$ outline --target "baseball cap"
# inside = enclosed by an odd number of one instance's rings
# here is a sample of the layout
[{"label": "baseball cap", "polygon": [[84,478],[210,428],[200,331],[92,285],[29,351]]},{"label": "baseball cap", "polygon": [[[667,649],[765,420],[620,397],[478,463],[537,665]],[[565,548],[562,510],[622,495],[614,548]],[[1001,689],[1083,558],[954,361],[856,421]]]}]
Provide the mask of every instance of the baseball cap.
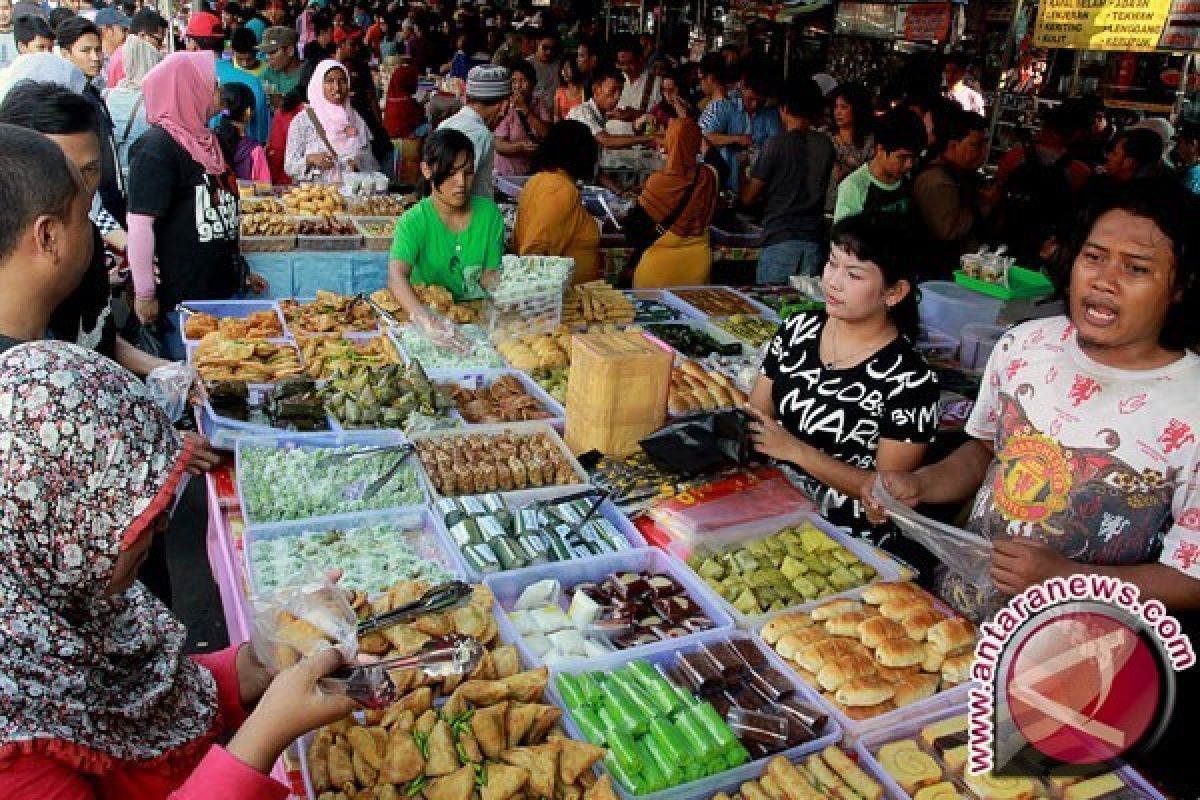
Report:
[{"label": "baseball cap", "polygon": [[364,33],[362,29],[356,26],[346,28],[335,28],[333,34],[332,39],[335,44],[340,44],[348,40],[363,38]]},{"label": "baseball cap", "polygon": [[126,16],[116,9],[112,7],[108,7],[98,10],[93,21],[98,26],[103,27],[117,25],[128,30],[131,22],[130,18]]},{"label": "baseball cap", "polygon": [[293,28],[282,26],[273,26],[266,29],[263,34],[258,49],[261,53],[268,54],[273,53],[282,47],[289,46],[295,46],[298,42],[298,34]]},{"label": "baseball cap", "polygon": [[220,37],[224,35],[223,27],[219,17],[209,12],[196,12],[190,16],[186,30],[186,35],[190,37]]}]

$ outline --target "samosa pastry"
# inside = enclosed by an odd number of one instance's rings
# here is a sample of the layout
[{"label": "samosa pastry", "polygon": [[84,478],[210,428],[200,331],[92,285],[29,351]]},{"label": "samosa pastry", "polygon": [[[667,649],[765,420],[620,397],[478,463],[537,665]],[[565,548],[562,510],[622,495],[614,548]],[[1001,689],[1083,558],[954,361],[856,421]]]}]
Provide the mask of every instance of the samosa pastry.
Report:
[{"label": "samosa pastry", "polygon": [[423,735],[428,736],[432,731],[439,719],[437,713],[431,709],[426,711],[420,716],[419,716],[414,724],[414,732]]},{"label": "samosa pastry", "polygon": [[397,788],[390,784],[382,784],[375,787],[374,792],[374,800],[402,800],[402,796]]},{"label": "samosa pastry", "polygon": [[540,712],[537,718],[524,738],[524,744],[539,744],[545,741],[546,735],[558,722],[561,718],[562,714],[561,710],[556,707],[547,705],[539,705]]},{"label": "samosa pastry", "polygon": [[396,625],[384,630],[383,634],[391,644],[397,655],[403,657],[410,656],[418,652],[431,637],[408,625]]},{"label": "samosa pastry", "polygon": [[359,639],[359,649],[361,652],[373,655],[385,655],[391,648],[391,642],[381,633],[375,631],[364,636]]},{"label": "samosa pastry", "polygon": [[419,599],[431,588],[427,583],[420,581],[400,581],[389,588],[387,594],[388,610],[411,604]]},{"label": "samosa pastry", "polygon": [[582,773],[604,758],[607,753],[607,749],[585,742],[562,739],[559,743],[560,748],[559,763],[559,776],[562,784],[569,786],[575,784]]},{"label": "samosa pastry", "polygon": [[487,619],[490,617],[490,613],[472,605],[467,605],[458,608],[451,612],[455,631],[460,634],[481,638],[481,634],[485,631]]},{"label": "samosa pastry", "polygon": [[428,756],[425,768],[425,774],[432,777],[447,775],[458,769],[460,765],[451,728],[445,720],[438,720],[430,732],[427,742],[427,752]]},{"label": "samosa pastry", "polygon": [[582,800],[584,792],[582,788],[575,786],[560,786],[558,789],[559,794],[557,800]]},{"label": "samosa pastry", "polygon": [[529,670],[515,674],[501,680],[508,688],[508,699],[524,702],[536,702],[542,699],[548,680],[548,668],[543,666],[537,669]]},{"label": "samosa pastry", "polygon": [[328,769],[329,779],[333,787],[340,787],[347,783],[354,783],[356,779],[350,748],[335,743],[330,746],[328,753]]},{"label": "samosa pastry", "polygon": [[445,613],[430,613],[421,616],[414,620],[413,625],[416,630],[432,637],[445,636],[454,632],[454,622],[450,615]]},{"label": "samosa pastry", "polygon": [[494,593],[485,585],[479,583],[474,589],[468,604],[480,609],[486,614],[490,615],[492,611],[495,601]]},{"label": "samosa pastry", "polygon": [[455,693],[475,707],[487,707],[504,701],[509,698],[510,688],[505,682],[497,681],[471,680],[461,685]]},{"label": "samosa pastry", "polygon": [[423,793],[425,800],[469,800],[473,797],[475,786],[475,776],[474,767],[467,765],[448,775],[431,780],[424,786]]},{"label": "samosa pastry", "polygon": [[423,687],[410,692],[396,704],[402,710],[408,710],[412,711],[414,715],[418,717],[427,711],[431,709],[433,701],[432,689],[428,687]]},{"label": "samosa pastry", "polygon": [[364,761],[376,769],[380,767],[382,756],[374,737],[368,729],[361,727],[354,727],[345,735],[354,752],[360,755]]},{"label": "samosa pastry", "polygon": [[514,645],[504,645],[490,652],[490,656],[495,668],[495,678],[502,680],[517,674],[520,670],[520,662],[518,652]]},{"label": "samosa pastry", "polygon": [[403,784],[415,779],[424,773],[425,761],[412,734],[405,730],[396,727],[389,738],[387,748],[381,768],[380,780],[389,784]]},{"label": "samosa pastry", "polygon": [[531,747],[525,747],[508,750],[501,754],[501,760],[511,765],[526,768],[529,772],[529,793],[535,797],[552,798],[554,794],[557,776],[557,764],[559,753],[559,742]]},{"label": "samosa pastry", "polygon": [[319,793],[331,789],[333,785],[330,779],[328,763],[329,750],[332,744],[332,735],[325,730],[321,730],[310,744],[307,755],[310,776],[314,791]]},{"label": "samosa pastry", "polygon": [[515,748],[521,744],[541,713],[540,707],[536,705],[516,703],[511,703],[508,708],[506,716],[506,739],[509,748]]},{"label": "samosa pastry", "polygon": [[412,710],[404,707],[398,704],[394,704],[387,709],[382,719],[380,724],[384,727],[390,730],[398,727],[411,732],[415,719],[415,715]]},{"label": "samosa pastry", "polygon": [[[367,761],[364,756],[362,751],[356,749],[353,751],[352,760],[352,767],[358,784],[362,786],[372,786],[376,783],[378,776],[378,770]],[[373,745],[373,738],[368,733],[366,738],[371,739]]]},{"label": "samosa pastry", "polygon": [[475,670],[470,674],[469,679],[471,680],[492,681],[498,678],[492,652],[485,650]]},{"label": "samosa pastry", "polygon": [[445,704],[441,708],[441,715],[447,719],[453,719],[458,717],[464,712],[468,710],[468,704],[464,697],[456,691]]},{"label": "samosa pastry", "polygon": [[510,800],[524,788],[529,778],[529,772],[524,768],[502,764],[488,764],[486,768],[486,782],[481,790],[481,800]]},{"label": "samosa pastry", "polygon": [[458,735],[458,754],[463,763],[471,763],[478,764],[484,761],[483,755],[480,747],[476,739],[469,728],[464,728]]},{"label": "samosa pastry", "polygon": [[601,776],[584,794],[584,800],[620,800],[612,787],[611,777],[606,773]]},{"label": "samosa pastry", "polygon": [[469,724],[474,735],[484,755],[490,760],[497,760],[501,753],[508,746],[505,733],[506,715],[508,708],[508,703],[502,703],[491,707],[477,709],[470,719]]}]

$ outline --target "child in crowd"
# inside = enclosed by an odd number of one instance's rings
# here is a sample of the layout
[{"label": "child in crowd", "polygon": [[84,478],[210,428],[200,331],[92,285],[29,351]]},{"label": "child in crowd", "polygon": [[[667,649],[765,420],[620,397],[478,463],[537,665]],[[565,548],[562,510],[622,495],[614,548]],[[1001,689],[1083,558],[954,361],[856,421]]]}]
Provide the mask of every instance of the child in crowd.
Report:
[{"label": "child in crowd", "polygon": [[222,112],[215,130],[216,135],[227,162],[240,180],[249,180],[267,183],[271,182],[270,170],[264,149],[258,142],[246,135],[246,127],[253,117],[255,100],[251,89],[243,83],[231,82],[221,87]]}]

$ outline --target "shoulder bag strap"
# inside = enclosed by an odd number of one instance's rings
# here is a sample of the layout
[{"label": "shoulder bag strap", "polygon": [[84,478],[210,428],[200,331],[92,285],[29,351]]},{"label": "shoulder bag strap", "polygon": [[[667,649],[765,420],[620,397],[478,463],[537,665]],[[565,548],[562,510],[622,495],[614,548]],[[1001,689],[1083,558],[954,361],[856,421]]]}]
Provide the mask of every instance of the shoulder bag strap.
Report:
[{"label": "shoulder bag strap", "polygon": [[640,111],[645,112],[647,108],[656,78],[648,70],[645,74],[646,81],[644,85],[639,107]]},{"label": "shoulder bag strap", "polygon": [[306,107],[305,112],[310,122],[327,150],[329,155],[337,162],[338,156],[335,150],[331,144],[319,119],[311,107]]},{"label": "shoulder bag strap", "polygon": [[137,114],[143,104],[144,94],[139,94],[132,109],[129,117],[126,123],[121,139],[121,144],[125,144],[128,140],[133,125],[136,120]]},{"label": "shoulder bag strap", "polygon": [[681,199],[668,215],[660,222],[656,224],[656,230],[660,237],[666,234],[675,223],[690,203],[696,191],[702,172],[698,169],[696,178]]}]

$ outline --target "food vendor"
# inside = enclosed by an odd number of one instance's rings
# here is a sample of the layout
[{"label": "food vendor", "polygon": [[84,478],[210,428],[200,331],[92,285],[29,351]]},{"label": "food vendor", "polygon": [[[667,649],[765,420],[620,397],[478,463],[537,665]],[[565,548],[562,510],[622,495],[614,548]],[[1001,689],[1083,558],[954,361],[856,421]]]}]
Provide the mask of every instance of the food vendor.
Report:
[{"label": "food vendor", "polygon": [[586,126],[573,120],[564,120],[552,126],[534,157],[534,174],[522,189],[518,204],[514,238],[517,252],[521,255],[566,256],[574,259],[573,283],[583,283],[602,278],[599,249],[600,228],[595,218],[583,207],[578,183],[593,180],[600,148]]},{"label": "food vendor", "polygon": [[758,452],[798,468],[802,486],[830,522],[869,539],[918,568],[926,566],[924,552],[896,534],[872,531],[859,497],[874,478],[876,469],[911,470],[919,466],[936,430],[939,392],[936,377],[913,346],[918,326],[918,303],[915,288],[917,249],[896,222],[886,215],[860,215],[848,218],[835,227],[829,260],[822,275],[826,312],[800,312],[787,320],[773,339],[750,397],[751,435]]},{"label": "food vendor", "polygon": [[493,200],[471,195],[475,164],[472,144],[465,134],[453,129],[441,129],[431,134],[424,143],[420,168],[427,195],[397,220],[389,261],[388,287],[402,307],[418,321],[432,319],[432,313],[425,308],[412,289],[412,285],[436,284],[448,290],[456,302],[482,297],[484,288],[496,279],[503,255],[505,230],[503,217]]},{"label": "food vendor", "polygon": [[[87,800],[100,797],[135,797],[145,800],[208,798],[286,798],[291,790],[267,776],[283,749],[305,732],[348,715],[357,705],[345,696],[321,693],[317,681],[343,663],[339,650],[331,647],[271,677],[246,643],[203,656],[184,656],[185,626],[134,578],[152,540],[166,527],[190,450],[140,382],[109,359],[63,342],[33,342],[17,346],[0,357],[0,439],[7,443],[0,488],[7,512],[0,516],[0,626],[6,633],[0,661],[0,797]],[[215,741],[233,733],[223,748]]]},{"label": "food vendor", "polygon": [[[1073,245],[1071,268],[1063,273],[1069,315],[1027,322],[1012,329],[998,341],[985,370],[981,392],[965,430],[974,438],[942,461],[916,470],[883,471],[883,480],[890,493],[903,503],[960,503],[975,497],[967,528],[993,540],[992,582],[1001,595],[1013,595],[1050,578],[1084,572],[1115,576],[1140,586],[1142,598],[1157,598],[1169,608],[1200,608],[1200,447],[1195,429],[1200,422],[1200,357],[1190,351],[1200,343],[1200,284],[1196,222],[1200,215],[1196,198],[1167,178],[1133,182],[1106,197],[1090,213]],[[985,590],[947,572],[938,580],[941,596],[969,616],[982,618],[989,603]],[[881,519],[881,508],[871,505],[872,517]]]},{"label": "food vendor", "polygon": [[343,172],[373,172],[380,168],[371,148],[371,135],[366,122],[351,106],[349,77],[345,67],[335,60],[326,59],[317,66],[308,84],[308,108],[295,116],[288,129],[285,171],[296,181],[311,180],[327,183],[340,181]]}]

